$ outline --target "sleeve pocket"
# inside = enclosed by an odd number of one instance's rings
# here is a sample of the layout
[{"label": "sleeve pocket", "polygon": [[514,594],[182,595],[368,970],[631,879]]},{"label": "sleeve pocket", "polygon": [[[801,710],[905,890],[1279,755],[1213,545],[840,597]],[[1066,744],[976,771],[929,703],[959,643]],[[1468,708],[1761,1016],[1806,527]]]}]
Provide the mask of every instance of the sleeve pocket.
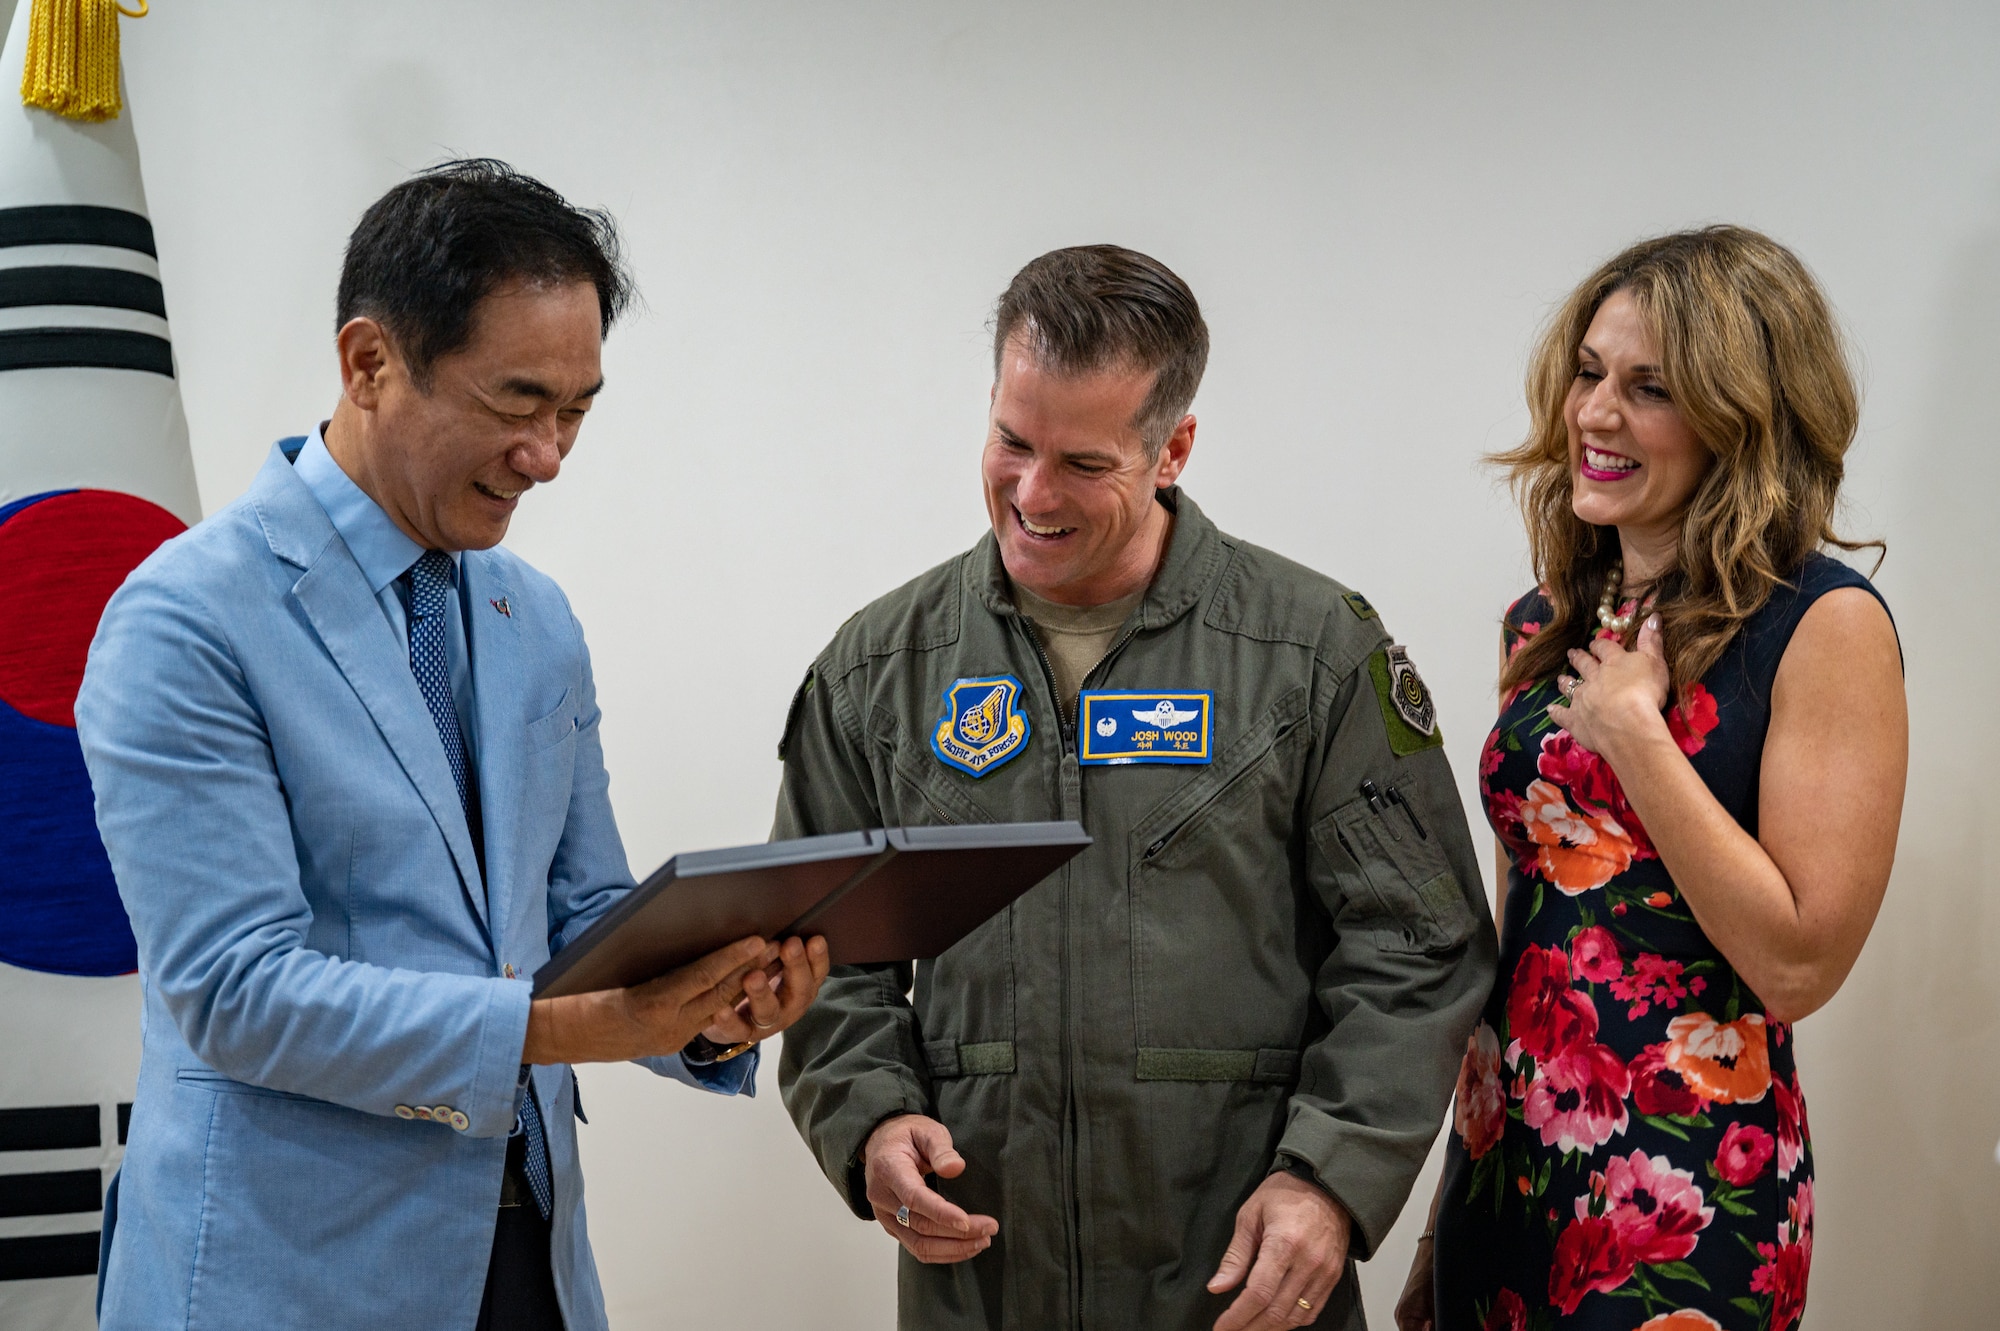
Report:
[{"label": "sleeve pocket", "polygon": [[1365,799],[1357,799],[1330,812],[1313,829],[1316,843],[1350,886],[1338,926],[1375,932],[1384,950],[1429,953],[1452,950],[1464,944],[1480,926],[1439,844],[1419,834],[1402,813],[1393,808],[1378,814]]},{"label": "sleeve pocket", "polygon": [[526,752],[533,753],[554,745],[571,735],[577,729],[577,719],[572,701],[573,690],[567,690],[550,713],[528,724],[525,734]]}]

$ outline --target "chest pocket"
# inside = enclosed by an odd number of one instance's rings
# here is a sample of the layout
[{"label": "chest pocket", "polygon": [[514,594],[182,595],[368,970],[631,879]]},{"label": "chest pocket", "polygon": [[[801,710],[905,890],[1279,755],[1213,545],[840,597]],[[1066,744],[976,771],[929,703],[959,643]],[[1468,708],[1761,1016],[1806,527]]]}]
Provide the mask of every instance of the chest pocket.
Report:
[{"label": "chest pocket", "polygon": [[1140,867],[1171,871],[1227,852],[1216,843],[1236,843],[1255,838],[1244,818],[1278,819],[1277,841],[1286,842],[1297,785],[1297,762],[1308,735],[1304,726],[1306,693],[1301,687],[1281,698],[1240,739],[1226,747],[1203,773],[1153,809],[1137,824],[1132,840],[1134,859]]},{"label": "chest pocket", "polygon": [[1002,797],[991,809],[965,786],[974,784],[953,775],[931,753],[923,731],[907,731],[890,709],[877,705],[869,715],[869,731],[881,768],[876,794],[883,826],[912,826],[942,824],[972,824],[1023,820],[1027,816],[1004,800],[1009,784],[1000,780],[1006,768],[984,777],[985,790],[999,792]]},{"label": "chest pocket", "polygon": [[518,862],[525,882],[543,882],[567,823],[575,779],[580,724],[578,688],[567,688],[551,710],[526,724],[521,733],[522,754],[518,774],[519,804],[503,814],[508,820],[505,830],[522,857]]},{"label": "chest pocket", "polygon": [[1460,947],[1480,925],[1436,840],[1423,834],[1403,809],[1391,802],[1380,813],[1364,798],[1358,798],[1328,813],[1312,831],[1321,851],[1339,869],[1348,891],[1339,926],[1370,931],[1384,951],[1435,953]]},{"label": "chest pocket", "polygon": [[572,699],[574,690],[566,690],[553,710],[539,719],[529,723],[525,729],[525,747],[528,754],[532,755],[560,743],[574,734],[578,727],[578,719]]},{"label": "chest pocket", "polygon": [[[911,999],[925,1037],[924,1054],[931,1077],[940,1082],[1015,1072],[1015,996],[1016,992],[1015,903],[987,920],[936,959],[916,963]],[[877,781],[877,801],[884,826],[917,826],[1021,821],[1020,816],[996,813],[957,788],[941,764],[901,729],[893,711],[878,706],[871,712],[869,728],[884,778]]]},{"label": "chest pocket", "polygon": [[[1185,1067],[1235,1068],[1250,1080],[1262,1048],[1295,1049],[1310,1000],[1309,978],[1296,962],[1300,916],[1294,855],[1299,843],[1295,815],[1302,761],[1310,740],[1304,688],[1281,697],[1207,768],[1154,769],[1201,772],[1137,823],[1129,836],[1129,897],[1135,1020],[1141,1075],[1186,1080]],[[1214,988],[1218,958],[1232,958],[1229,1001],[1217,1003]],[[1111,779],[1130,769],[1110,768]]]}]

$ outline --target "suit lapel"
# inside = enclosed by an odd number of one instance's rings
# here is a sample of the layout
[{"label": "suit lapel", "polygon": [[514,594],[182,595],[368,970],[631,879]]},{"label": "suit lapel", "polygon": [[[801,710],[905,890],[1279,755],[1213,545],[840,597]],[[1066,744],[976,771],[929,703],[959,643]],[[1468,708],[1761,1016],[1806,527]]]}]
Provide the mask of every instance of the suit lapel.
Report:
[{"label": "suit lapel", "polygon": [[309,622],[366,709],[430,811],[453,856],[467,903],[491,941],[483,884],[457,788],[434,722],[409,667],[406,646],[398,642],[363,574],[322,509],[282,455],[275,450],[254,488],[256,508],[275,555],[305,570],[291,590]]},{"label": "suit lapel", "polygon": [[509,831],[519,825],[524,732],[513,703],[519,695],[523,669],[522,648],[510,589],[496,562],[481,552],[467,552],[461,559],[461,577],[466,579],[467,634],[474,686],[476,748],[492,937],[504,948],[511,920],[515,845]]}]

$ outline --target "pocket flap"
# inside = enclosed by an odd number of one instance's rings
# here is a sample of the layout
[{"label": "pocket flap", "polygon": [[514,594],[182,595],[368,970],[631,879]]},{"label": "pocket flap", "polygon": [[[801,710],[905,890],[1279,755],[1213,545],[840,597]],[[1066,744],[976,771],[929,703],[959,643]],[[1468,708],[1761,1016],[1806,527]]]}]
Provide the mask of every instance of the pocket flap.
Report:
[{"label": "pocket flap", "polygon": [[1376,930],[1382,935],[1381,946],[1390,951],[1438,952],[1460,946],[1481,926],[1437,841],[1422,836],[1395,808],[1378,814],[1366,799],[1357,799],[1330,812],[1313,830],[1323,852],[1336,864],[1341,861],[1330,841],[1354,863],[1369,891],[1349,896],[1353,922],[1364,927],[1376,920],[1389,927]]}]

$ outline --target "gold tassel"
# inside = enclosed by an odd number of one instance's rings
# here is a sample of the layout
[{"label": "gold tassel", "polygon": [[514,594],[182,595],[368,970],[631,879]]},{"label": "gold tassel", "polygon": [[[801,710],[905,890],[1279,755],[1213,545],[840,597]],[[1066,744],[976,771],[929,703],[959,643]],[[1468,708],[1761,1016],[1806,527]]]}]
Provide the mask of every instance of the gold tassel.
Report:
[{"label": "gold tassel", "polygon": [[141,0],[137,10],[127,10],[116,0],[33,0],[21,91],[24,104],[76,120],[99,122],[116,118],[122,108],[119,89],[119,15],[142,18],[149,12],[149,0]]}]

